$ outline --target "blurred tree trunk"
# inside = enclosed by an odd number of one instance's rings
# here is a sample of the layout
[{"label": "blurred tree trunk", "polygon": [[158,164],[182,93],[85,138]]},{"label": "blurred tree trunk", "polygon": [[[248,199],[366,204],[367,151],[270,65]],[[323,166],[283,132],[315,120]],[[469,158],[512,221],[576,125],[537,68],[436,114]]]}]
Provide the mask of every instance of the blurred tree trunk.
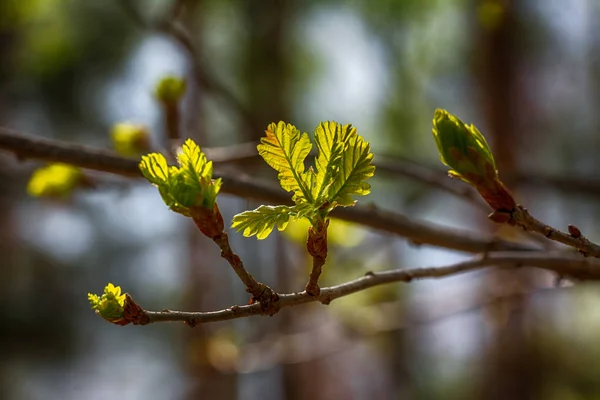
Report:
[{"label": "blurred tree trunk", "polygon": [[[201,235],[193,224],[187,223],[189,250],[188,275],[185,300],[182,308],[186,310],[212,310],[220,308],[224,298],[230,299],[232,295],[228,281],[230,277],[227,267],[219,256],[218,250],[212,241]],[[214,325],[201,325],[185,331],[184,365],[188,365],[188,373],[192,383],[187,399],[212,399],[233,400],[237,398],[238,384],[237,374],[220,370],[211,357],[211,338],[216,334]],[[203,123],[202,106],[204,94],[197,85],[188,85],[191,104],[183,118],[189,119],[181,125],[190,128],[189,134],[202,146],[208,145],[207,140],[206,127]],[[200,25],[203,13],[203,1],[186,1],[186,11],[183,17],[189,31],[193,33],[197,46],[201,46],[202,41]],[[194,82],[192,75],[189,81]]]},{"label": "blurred tree trunk", "polygon": [[[476,56],[476,76],[481,90],[479,100],[486,118],[486,134],[490,139],[501,178],[510,188],[515,189],[515,182],[506,178],[514,176],[518,168],[519,144],[522,133],[519,128],[520,106],[518,92],[521,77],[519,73],[519,43],[520,37],[519,12],[524,3],[514,0],[476,0],[477,29]],[[515,291],[527,291],[532,288],[533,276],[523,271],[508,274],[501,271],[492,271],[484,278],[481,289],[488,295],[510,296],[510,300],[499,301],[484,311],[493,332],[493,338],[483,356],[484,375],[478,397],[485,400],[526,399],[538,398],[540,391],[540,377],[542,366],[533,343],[528,340],[524,327],[524,319],[528,309],[528,296],[515,296]],[[494,229],[489,221],[482,221],[487,229]]]},{"label": "blurred tree trunk", "polygon": [[[242,51],[243,56],[241,65],[243,82],[246,88],[247,102],[251,113],[260,126],[266,128],[269,123],[282,120],[289,121],[290,114],[289,91],[290,72],[288,55],[285,51],[289,42],[289,33],[287,28],[291,25],[289,21],[295,17],[295,10],[291,2],[283,0],[262,0],[258,2],[246,1],[242,3],[247,20],[248,32],[248,45],[245,52]],[[249,141],[256,141],[263,135],[263,131],[253,132],[244,131],[249,135],[245,139]]]},{"label": "blurred tree trunk", "polygon": [[[289,41],[288,20],[294,18],[294,10],[286,0],[265,0],[258,2],[242,2],[247,22],[248,45],[244,54],[242,75],[250,111],[261,128],[266,128],[269,123],[280,120],[290,121],[290,103],[287,94],[291,75],[285,50]],[[294,271],[288,263],[284,254],[283,238],[278,238],[276,243],[275,270],[277,290],[283,292],[294,291]],[[282,392],[286,400],[298,400],[302,398],[302,383],[300,376],[302,365],[292,365],[285,362],[281,364]],[[269,326],[279,335],[286,336],[294,333],[298,314],[284,309]],[[246,141],[258,141],[263,134],[262,130],[251,132],[247,133]],[[295,351],[288,342],[284,341],[286,347],[282,351],[286,353]],[[293,310],[301,313],[301,310]]]}]

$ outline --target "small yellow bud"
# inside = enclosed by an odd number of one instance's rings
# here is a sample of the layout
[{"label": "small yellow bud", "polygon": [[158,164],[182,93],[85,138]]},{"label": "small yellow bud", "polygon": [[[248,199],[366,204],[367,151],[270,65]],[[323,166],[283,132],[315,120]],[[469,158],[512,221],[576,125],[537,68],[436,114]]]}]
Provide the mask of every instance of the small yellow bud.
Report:
[{"label": "small yellow bud", "polygon": [[122,122],[114,125],[111,133],[111,137],[115,151],[120,154],[126,156],[138,156],[143,153],[148,151],[150,147],[149,133],[145,126],[127,122]]},{"label": "small yellow bud", "polygon": [[181,100],[186,91],[186,83],[185,79],[180,78],[173,76],[166,76],[159,81],[155,89],[154,93],[156,98],[161,102],[167,104],[172,104],[176,103]]}]

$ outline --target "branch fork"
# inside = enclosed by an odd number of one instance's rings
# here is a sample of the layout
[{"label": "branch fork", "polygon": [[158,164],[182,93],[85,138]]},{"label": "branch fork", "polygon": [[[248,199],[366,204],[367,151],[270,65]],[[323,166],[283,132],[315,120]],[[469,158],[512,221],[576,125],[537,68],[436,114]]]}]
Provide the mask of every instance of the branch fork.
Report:
[{"label": "branch fork", "polygon": [[274,314],[278,311],[278,307],[277,303],[279,299],[279,295],[268,286],[257,281],[246,269],[240,257],[233,252],[229,242],[228,235],[224,230],[224,221],[216,202],[212,210],[204,207],[191,207],[190,210],[192,219],[200,231],[206,236],[215,242],[221,250],[221,257],[225,259],[231,266],[246,287],[246,291],[252,295],[250,304],[259,302],[264,311],[270,315]]}]

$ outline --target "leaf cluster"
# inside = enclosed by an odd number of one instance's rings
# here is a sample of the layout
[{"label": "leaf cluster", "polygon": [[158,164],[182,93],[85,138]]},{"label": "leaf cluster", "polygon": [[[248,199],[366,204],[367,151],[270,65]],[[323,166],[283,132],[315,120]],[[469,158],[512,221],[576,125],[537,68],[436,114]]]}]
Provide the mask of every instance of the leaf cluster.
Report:
[{"label": "leaf cluster", "polygon": [[212,180],[213,166],[212,161],[208,161],[205,155],[193,140],[187,139],[183,145],[181,151],[177,156],[178,166],[169,166],[165,157],[159,153],[153,153],[143,156],[139,165],[141,171],[145,178],[157,187],[164,202],[172,210],[186,216],[190,216],[189,208],[198,206],[207,208],[212,210],[221,186],[221,179]]},{"label": "leaf cluster", "polygon": [[115,320],[123,317],[125,298],[125,294],[121,294],[121,290],[120,286],[115,286],[110,282],[104,289],[104,293],[100,296],[94,294],[88,293],[88,299],[92,308],[100,315],[107,320]]},{"label": "leaf cluster", "polygon": [[370,186],[366,181],[373,176],[375,168],[372,164],[373,156],[368,143],[358,134],[356,129],[349,124],[343,125],[333,121],[320,123],[315,130],[314,135],[317,152],[313,167],[305,168],[306,160],[313,146],[307,133],[302,133],[293,125],[282,122],[270,124],[258,147],[259,153],[266,163],[278,172],[278,177],[281,187],[292,194],[293,206],[261,206],[255,210],[243,212],[234,217],[232,226],[247,236],[256,235],[258,239],[265,239],[277,225],[278,230],[284,230],[291,219],[306,218],[314,226],[325,219],[331,210],[338,206],[351,206],[355,204],[354,196],[370,194]]}]

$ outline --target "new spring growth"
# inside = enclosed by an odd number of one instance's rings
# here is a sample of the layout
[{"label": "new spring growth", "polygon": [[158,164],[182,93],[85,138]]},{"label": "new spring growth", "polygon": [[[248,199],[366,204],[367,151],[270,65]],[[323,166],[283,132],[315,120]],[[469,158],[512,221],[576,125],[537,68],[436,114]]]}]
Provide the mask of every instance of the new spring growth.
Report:
[{"label": "new spring growth", "polygon": [[27,189],[28,193],[32,196],[41,197],[64,198],[69,196],[75,188],[82,184],[84,177],[82,171],[77,167],[67,164],[55,163],[39,168],[33,172],[28,184]]},{"label": "new spring growth", "polygon": [[437,109],[434,114],[433,125],[433,134],[440,156],[441,161],[450,168],[449,174],[462,180],[476,188],[485,201],[495,210],[510,211],[516,207],[516,203],[504,185],[499,179],[493,155],[483,135],[473,124],[469,126],[445,110]]},{"label": "new spring growth", "polygon": [[110,282],[104,289],[104,293],[100,296],[94,294],[88,293],[88,299],[92,308],[99,315],[109,322],[118,323],[123,319],[126,294],[121,294],[121,290],[120,286],[115,286]]},{"label": "new spring growth", "polygon": [[111,131],[111,137],[115,151],[124,156],[137,156],[148,151],[150,147],[149,133],[145,126],[128,122],[122,122],[114,125]]},{"label": "new spring growth", "polygon": [[159,153],[152,153],[142,157],[139,167],[145,178],[157,187],[164,202],[172,211],[191,217],[191,207],[201,207],[211,210],[215,207],[216,198],[221,186],[221,179],[212,180],[213,165],[212,161],[208,161],[205,155],[193,140],[187,139],[183,145],[181,151],[177,156],[178,166],[169,166],[165,157]]},{"label": "new spring growth", "polygon": [[154,95],[161,105],[164,116],[166,137],[172,142],[170,146],[178,146],[180,137],[180,120],[179,103],[186,91],[186,80],[173,76],[166,76],[159,81],[154,90]]},{"label": "new spring growth", "polygon": [[154,92],[155,97],[161,102],[167,104],[175,104],[179,102],[184,95],[186,91],[186,80],[175,76],[166,76],[160,80],[156,86]]}]

